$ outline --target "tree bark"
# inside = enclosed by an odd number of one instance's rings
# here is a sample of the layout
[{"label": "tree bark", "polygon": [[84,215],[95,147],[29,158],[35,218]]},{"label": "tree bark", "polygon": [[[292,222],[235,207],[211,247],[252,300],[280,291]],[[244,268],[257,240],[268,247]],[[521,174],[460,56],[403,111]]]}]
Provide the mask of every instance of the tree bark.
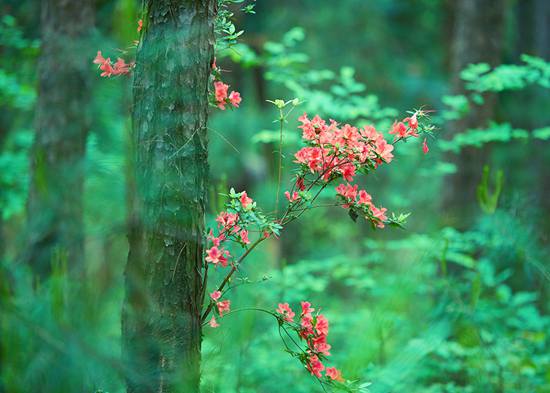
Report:
[{"label": "tree bark", "polygon": [[[505,9],[505,0],[459,0],[454,3],[455,11],[455,23],[453,35],[453,43],[451,48],[452,88],[455,94],[465,94],[464,84],[460,79],[460,73],[468,64],[485,62],[493,66],[500,65],[503,40],[503,33]],[[450,218],[453,223],[459,225],[472,217],[472,207],[476,206],[476,188],[481,177],[482,164],[487,153],[484,149],[466,148],[453,160],[457,167],[457,173],[446,180],[443,203],[445,211],[454,216]],[[465,118],[450,125],[450,134],[453,135],[471,128],[487,126],[489,120],[493,118],[496,102],[496,97],[493,93],[484,95],[485,103],[481,106],[473,106],[469,115]]]},{"label": "tree bark", "polygon": [[126,291],[122,320],[124,358],[134,372],[127,376],[127,391],[131,393],[198,392],[200,379],[201,320],[204,218],[208,170],[207,157],[207,137],[208,85],[213,57],[215,0],[149,0],[146,5],[147,20],[137,55],[134,84],[133,137],[136,194],[133,198],[133,203],[129,234],[129,254],[125,273]]},{"label": "tree bark", "polygon": [[90,94],[89,86],[91,49],[89,40],[94,18],[93,0],[43,0],[41,14],[42,47],[38,65],[38,98],[36,120],[36,132],[31,161],[31,180],[27,210],[28,220],[28,246],[24,258],[38,275],[44,277],[49,274],[53,255],[57,252],[66,255],[69,265],[73,267],[81,266],[83,258],[83,191],[85,144],[89,126],[86,110]]}]

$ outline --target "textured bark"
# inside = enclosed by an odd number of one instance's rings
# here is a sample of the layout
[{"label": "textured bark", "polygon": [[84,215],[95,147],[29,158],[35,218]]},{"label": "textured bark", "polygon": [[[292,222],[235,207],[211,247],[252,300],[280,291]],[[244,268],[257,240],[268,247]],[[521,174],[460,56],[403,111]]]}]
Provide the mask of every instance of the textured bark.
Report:
[{"label": "textured bark", "polygon": [[133,211],[130,224],[129,241],[130,247],[126,270],[126,293],[122,319],[124,356],[134,373],[127,377],[127,392],[199,392],[200,370],[202,282],[204,216],[208,170],[207,161],[207,136],[208,84],[213,53],[215,0],[149,0],[146,6],[147,22],[137,56],[134,84],[133,135],[136,194],[133,199]]},{"label": "textured bark", "polygon": [[[484,62],[496,67],[501,61],[505,7],[505,0],[459,0],[454,3],[455,9],[455,22],[451,52],[453,83],[453,90],[455,94],[464,94],[464,87],[459,74],[468,64]],[[483,149],[466,148],[454,159],[457,166],[457,173],[447,179],[443,202],[445,211],[453,215],[452,220],[458,225],[465,223],[472,214],[469,210],[476,206],[476,188],[480,181],[483,162],[487,152]],[[465,118],[450,125],[450,134],[460,133],[470,128],[485,127],[494,114],[496,99],[495,94],[485,94],[485,103],[481,106],[473,106],[470,114]]]},{"label": "textured bark", "polygon": [[35,139],[32,155],[32,170],[28,204],[28,246],[25,258],[37,274],[45,276],[49,273],[53,254],[56,250],[65,255],[70,266],[80,266],[83,258],[83,204],[82,200],[85,146],[89,123],[85,112],[90,94],[89,87],[91,49],[89,40],[94,18],[93,0],[43,0],[42,5],[41,21],[42,47],[39,62],[39,81]]}]

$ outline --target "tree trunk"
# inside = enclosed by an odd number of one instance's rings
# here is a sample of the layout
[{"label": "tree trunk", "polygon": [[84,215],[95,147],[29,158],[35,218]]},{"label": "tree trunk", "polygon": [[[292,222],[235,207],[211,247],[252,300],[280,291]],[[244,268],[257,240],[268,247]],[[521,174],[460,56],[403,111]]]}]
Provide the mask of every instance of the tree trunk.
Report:
[{"label": "tree trunk", "polygon": [[[505,0],[459,0],[454,3],[455,11],[455,22],[451,52],[451,57],[453,81],[452,86],[455,94],[461,94],[465,92],[463,83],[460,79],[460,73],[468,64],[485,62],[494,67],[500,63],[502,50]],[[449,217],[453,223],[459,225],[458,216],[463,223],[473,216],[472,208],[476,206],[476,188],[481,177],[483,161],[488,152],[483,149],[466,148],[453,160],[457,167],[457,173],[446,180],[444,198],[444,209],[455,217]],[[453,135],[471,128],[487,126],[489,120],[493,118],[496,101],[496,97],[493,93],[484,95],[485,103],[481,106],[473,106],[469,115],[465,118],[450,125],[449,133]]]},{"label": "tree trunk", "polygon": [[550,57],[550,3],[546,0],[535,0],[535,22],[534,26],[535,32],[535,53],[542,58],[547,59]]},{"label": "tree trunk", "polygon": [[133,373],[127,377],[127,389],[129,393],[148,392],[198,392],[200,379],[201,320],[204,219],[208,170],[207,159],[207,137],[208,85],[213,57],[215,0],[148,0],[146,8],[147,20],[144,24],[144,31],[137,55],[134,85],[133,136],[136,194],[133,198],[133,210],[130,222],[128,259],[126,269],[126,294],[122,319],[124,356]]},{"label": "tree trunk", "polygon": [[41,16],[42,46],[38,66],[39,74],[35,140],[32,153],[31,178],[28,205],[28,247],[24,258],[38,275],[44,277],[50,272],[52,257],[56,251],[66,255],[69,266],[80,267],[83,259],[83,187],[85,146],[89,122],[86,114],[90,93],[89,85],[91,52],[89,40],[94,18],[93,0],[43,0]]}]

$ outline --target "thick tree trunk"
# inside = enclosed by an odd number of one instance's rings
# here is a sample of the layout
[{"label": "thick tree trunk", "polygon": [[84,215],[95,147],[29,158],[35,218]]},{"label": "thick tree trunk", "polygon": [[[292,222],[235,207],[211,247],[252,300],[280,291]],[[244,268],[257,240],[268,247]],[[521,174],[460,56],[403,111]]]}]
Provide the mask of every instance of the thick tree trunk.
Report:
[{"label": "thick tree trunk", "polygon": [[138,49],[134,85],[133,132],[136,194],[133,200],[133,212],[130,222],[129,243],[130,247],[126,271],[126,294],[122,318],[124,357],[134,372],[127,378],[128,392],[199,392],[200,372],[201,320],[204,217],[208,170],[207,161],[207,135],[208,85],[213,52],[214,36],[215,0],[148,0],[146,12],[147,18],[141,43]]},{"label": "thick tree trunk", "polygon": [[[451,52],[451,61],[453,80],[453,90],[455,94],[464,94],[464,87],[459,74],[468,64],[485,62],[494,67],[500,63],[502,50],[505,0],[459,0],[454,3],[455,11],[455,22]],[[484,158],[487,152],[482,149],[466,148],[454,159],[457,166],[457,173],[448,179],[445,185],[444,202],[444,209],[452,215],[451,220],[458,225],[467,221],[472,215],[471,209],[476,203],[476,188],[480,180]],[[470,128],[486,126],[494,114],[496,99],[494,95],[486,94],[484,105],[473,107],[471,113],[465,118],[450,125],[450,134],[460,133]]]},{"label": "thick tree trunk", "polygon": [[56,251],[65,255],[70,266],[80,266],[83,258],[83,187],[85,146],[89,123],[86,112],[90,91],[89,86],[91,49],[89,40],[94,18],[93,0],[43,0],[41,17],[42,47],[39,62],[39,82],[35,140],[32,155],[32,170],[28,204],[28,247],[24,258],[38,275],[45,276],[49,273],[52,257]]}]

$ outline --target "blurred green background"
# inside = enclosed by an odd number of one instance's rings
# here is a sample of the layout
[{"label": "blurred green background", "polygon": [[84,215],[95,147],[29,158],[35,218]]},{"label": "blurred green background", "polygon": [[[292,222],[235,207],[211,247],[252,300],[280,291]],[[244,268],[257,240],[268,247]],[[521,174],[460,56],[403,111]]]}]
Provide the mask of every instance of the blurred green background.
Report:
[{"label": "blurred green background", "polygon": [[[307,299],[330,318],[333,361],[348,379],[372,382],[370,392],[496,392],[550,392],[550,173],[550,2],[543,0],[339,0],[258,0],[254,14],[235,13],[237,28],[246,31],[237,45],[216,54],[226,82],[243,94],[240,110],[212,112],[209,122],[210,163],[209,224],[223,205],[227,187],[247,191],[265,211],[273,211],[276,186],[277,112],[266,100],[299,98],[304,101],[289,120],[284,133],[284,179],[290,182],[292,157],[299,145],[298,116],[305,112],[359,125],[373,124],[386,133],[392,122],[414,108],[432,109],[437,138],[427,140],[431,152],[423,156],[419,140],[398,147],[394,163],[368,179],[366,189],[391,212],[411,212],[406,230],[373,231],[366,223],[354,223],[341,208],[316,209],[285,229],[282,238],[265,243],[240,272],[244,284],[232,291],[232,308],[257,307],[272,309],[281,300],[295,305]],[[0,6],[0,214],[1,218],[0,323],[0,392],[123,392],[124,366],[120,360],[120,316],[127,249],[126,226],[126,197],[131,78],[101,79],[91,62],[98,48],[113,52],[133,41],[141,7],[136,0],[96,0],[96,26],[89,54],[91,81],[89,108],[82,108],[91,121],[86,146],[84,205],[85,278],[78,282],[66,278],[67,261],[61,256],[55,260],[52,278],[37,287],[19,258],[24,249],[30,154],[33,141],[38,59],[40,51],[40,2],[32,0],[3,0]],[[203,392],[315,392],[321,387],[284,351],[272,319],[260,313],[244,312],[225,317],[219,330],[205,329],[202,366]]]}]

